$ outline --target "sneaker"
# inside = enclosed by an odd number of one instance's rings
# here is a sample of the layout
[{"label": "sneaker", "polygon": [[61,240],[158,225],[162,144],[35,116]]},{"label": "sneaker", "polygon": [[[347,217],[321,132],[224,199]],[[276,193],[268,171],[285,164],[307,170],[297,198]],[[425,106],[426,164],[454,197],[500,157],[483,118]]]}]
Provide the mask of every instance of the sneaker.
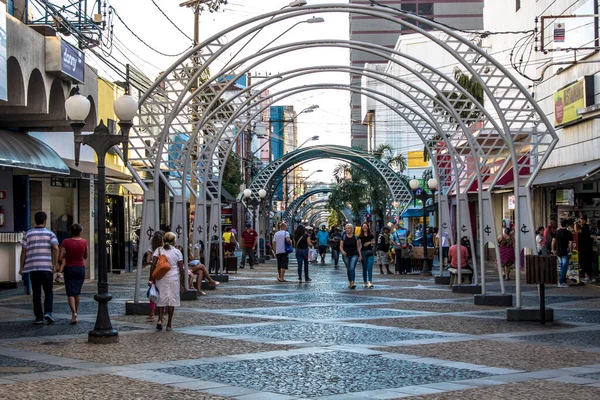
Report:
[{"label": "sneaker", "polygon": [[312,279],[310,278],[306,279],[305,282],[307,282],[307,283],[312,281]]},{"label": "sneaker", "polygon": [[364,289],[365,288],[369,287],[368,286],[366,282],[363,284]]},{"label": "sneaker", "polygon": [[45,315],[44,313],[44,318],[47,322],[49,324],[54,324],[56,322],[55,320],[50,313],[46,313]]},{"label": "sneaker", "polygon": [[254,269],[254,267],[252,266],[248,267],[251,269]]},{"label": "sneaker", "polygon": [[560,288],[569,288],[570,286],[568,284],[564,283],[559,283],[558,286]]},{"label": "sneaker", "polygon": [[43,320],[36,320],[32,323],[35,325],[44,325],[45,323],[46,322],[42,319]]},{"label": "sneaker", "polygon": [[238,268],[243,269],[244,269],[244,266],[242,265]]},{"label": "sneaker", "polygon": [[588,283],[592,282],[592,280],[586,277],[586,278],[581,279],[580,281],[584,283]]}]

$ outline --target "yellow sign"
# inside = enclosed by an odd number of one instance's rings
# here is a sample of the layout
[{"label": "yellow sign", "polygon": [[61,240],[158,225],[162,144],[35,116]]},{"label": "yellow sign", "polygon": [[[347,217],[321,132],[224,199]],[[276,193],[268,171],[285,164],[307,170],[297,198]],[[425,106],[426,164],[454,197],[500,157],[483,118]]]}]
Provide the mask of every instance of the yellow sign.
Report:
[{"label": "yellow sign", "polygon": [[588,107],[594,103],[594,85],[592,76],[586,76],[577,81],[568,85],[554,93],[554,123],[555,127],[561,127],[575,122],[582,117],[576,113],[578,109]]},{"label": "yellow sign", "polygon": [[424,168],[428,167],[428,162],[423,160],[424,156],[422,151],[409,151],[408,154],[407,160],[408,168]]}]

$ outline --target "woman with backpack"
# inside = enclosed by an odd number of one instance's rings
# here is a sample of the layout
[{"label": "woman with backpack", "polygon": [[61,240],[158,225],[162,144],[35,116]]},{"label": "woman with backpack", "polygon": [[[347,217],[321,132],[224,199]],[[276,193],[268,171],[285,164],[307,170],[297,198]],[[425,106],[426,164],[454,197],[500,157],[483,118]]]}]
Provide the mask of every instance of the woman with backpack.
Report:
[{"label": "woman with backpack", "polygon": [[157,304],[159,311],[158,322],[156,328],[158,330],[162,330],[162,326],[164,313],[164,307],[167,307],[168,313],[168,318],[166,331],[172,331],[172,319],[174,312],[174,308],[180,306],[180,292],[185,290],[184,281],[184,272],[183,254],[175,247],[176,233],[169,232],[164,235],[164,245],[156,249],[154,253],[150,272],[151,278],[156,280],[156,286],[159,292],[159,298]]}]

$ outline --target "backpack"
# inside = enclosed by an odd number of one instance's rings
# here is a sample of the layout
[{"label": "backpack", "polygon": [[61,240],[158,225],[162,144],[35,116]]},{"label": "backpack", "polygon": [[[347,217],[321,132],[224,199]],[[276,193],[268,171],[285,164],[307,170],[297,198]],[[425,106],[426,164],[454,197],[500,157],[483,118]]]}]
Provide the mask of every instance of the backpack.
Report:
[{"label": "backpack", "polygon": [[157,280],[159,280],[163,278],[169,271],[171,267],[168,260],[165,255],[160,253],[160,247],[159,249],[158,258],[154,270],[152,274],[152,279]]}]

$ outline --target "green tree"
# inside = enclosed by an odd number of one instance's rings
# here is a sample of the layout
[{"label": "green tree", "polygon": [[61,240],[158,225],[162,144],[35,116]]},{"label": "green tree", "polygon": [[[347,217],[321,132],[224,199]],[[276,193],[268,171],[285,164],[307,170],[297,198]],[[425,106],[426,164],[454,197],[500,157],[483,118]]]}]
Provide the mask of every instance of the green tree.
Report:
[{"label": "green tree", "polygon": [[[462,122],[468,127],[481,120],[482,113],[481,109],[464,94],[458,91],[443,91],[442,95],[450,104]],[[475,77],[465,74],[457,66],[454,70],[454,80],[482,106],[484,102],[484,93],[482,87]],[[460,129],[460,123],[452,113],[443,108],[440,104],[442,99],[440,95],[436,95],[436,102],[433,109],[433,112],[442,116],[446,122],[453,124],[456,129]],[[429,160],[429,154],[426,147],[433,148],[442,139],[441,135],[437,134],[426,142],[423,154],[425,162]],[[451,135],[452,131],[446,134]]]},{"label": "green tree", "polygon": [[[346,206],[352,210],[354,220],[360,220],[360,213],[371,204],[372,214],[380,219],[384,220],[389,193],[383,178],[369,169],[358,164],[340,163],[333,169],[334,183],[329,200],[329,208],[338,214],[338,218],[342,219],[341,212]],[[392,146],[388,144],[382,144],[370,153],[399,173],[406,169],[406,159],[402,154],[394,155]]]},{"label": "green tree", "polygon": [[241,161],[239,155],[233,152],[231,152],[227,160],[224,170],[224,174],[222,182],[223,187],[229,192],[232,196],[237,197],[239,193],[239,187],[243,181],[241,171]]}]

